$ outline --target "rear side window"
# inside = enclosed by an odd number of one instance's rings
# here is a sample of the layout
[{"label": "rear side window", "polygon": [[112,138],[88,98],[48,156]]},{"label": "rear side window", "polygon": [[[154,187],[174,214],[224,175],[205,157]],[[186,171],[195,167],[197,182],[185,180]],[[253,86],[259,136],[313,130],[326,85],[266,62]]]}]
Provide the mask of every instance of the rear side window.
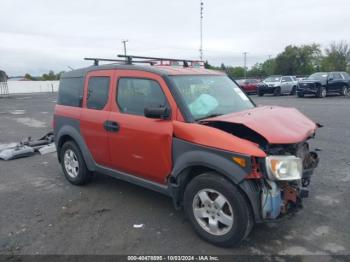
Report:
[{"label": "rear side window", "polygon": [[344,79],[349,79],[349,75],[345,72],[343,72],[342,75]]},{"label": "rear side window", "polygon": [[79,78],[63,78],[60,80],[58,96],[57,104],[62,105],[76,107],[81,107],[81,105],[83,94],[83,82],[84,82],[82,77],[77,77]]},{"label": "rear side window", "polygon": [[343,79],[340,73],[333,73],[333,76],[334,80],[339,80]]},{"label": "rear side window", "polygon": [[110,79],[109,77],[93,77],[89,78],[88,86],[87,103],[87,108],[92,109],[98,110],[102,110],[105,106],[107,102],[108,98],[109,91]]},{"label": "rear side window", "polygon": [[144,109],[147,107],[159,107],[166,106],[167,104],[165,96],[160,86],[156,81],[149,79],[127,78],[121,78],[118,83],[117,102],[121,112],[126,113],[140,115],[144,115]]}]

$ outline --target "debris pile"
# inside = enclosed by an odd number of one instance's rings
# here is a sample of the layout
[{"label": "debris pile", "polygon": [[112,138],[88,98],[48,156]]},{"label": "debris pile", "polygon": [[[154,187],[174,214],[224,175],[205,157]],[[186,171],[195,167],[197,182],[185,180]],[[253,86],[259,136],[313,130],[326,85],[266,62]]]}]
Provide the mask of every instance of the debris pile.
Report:
[{"label": "debris pile", "polygon": [[0,159],[5,160],[10,160],[30,156],[38,152],[43,155],[46,154],[51,153],[56,151],[53,132],[49,132],[39,139],[34,140],[30,137],[24,140],[19,143],[12,143],[4,145],[0,145]]}]

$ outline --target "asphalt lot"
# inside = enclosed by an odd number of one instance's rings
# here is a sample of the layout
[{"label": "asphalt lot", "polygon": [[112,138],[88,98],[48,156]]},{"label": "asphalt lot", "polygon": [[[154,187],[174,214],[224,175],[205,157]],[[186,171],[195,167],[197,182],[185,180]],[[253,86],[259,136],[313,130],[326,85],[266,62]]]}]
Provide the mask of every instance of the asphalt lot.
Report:
[{"label": "asphalt lot", "polygon": [[[327,255],[350,254],[350,97],[327,97],[326,99],[266,96],[261,98],[251,96],[255,102],[262,105],[276,105],[296,107],[313,120],[324,125],[319,131],[315,140],[311,141],[311,147],[320,149],[320,164],[313,178],[310,188],[310,197],[305,201],[304,209],[293,217],[279,222],[256,226],[247,240],[243,241],[238,247],[226,249],[216,247],[199,239],[192,230],[190,225],[185,219],[183,212],[174,210],[171,199],[157,193],[98,174],[89,185],[82,187],[73,186],[65,180],[55,154],[41,155],[0,163],[0,254],[238,254],[323,254]],[[16,95],[10,98],[0,98],[0,143],[16,142],[27,136],[38,137],[51,129],[51,120],[56,94]],[[143,224],[142,228],[133,228],[138,224]]]}]

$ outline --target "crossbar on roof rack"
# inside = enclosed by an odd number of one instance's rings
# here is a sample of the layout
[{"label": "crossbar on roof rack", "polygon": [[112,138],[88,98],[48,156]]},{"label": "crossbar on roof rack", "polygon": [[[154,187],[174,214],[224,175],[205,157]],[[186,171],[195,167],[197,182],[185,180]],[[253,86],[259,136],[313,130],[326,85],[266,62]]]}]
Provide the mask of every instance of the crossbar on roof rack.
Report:
[{"label": "crossbar on roof rack", "polygon": [[[116,62],[122,64],[132,64],[132,63],[128,61],[130,60],[115,59],[97,58],[84,58],[84,60],[90,61],[94,61],[94,66],[98,66],[100,61],[105,62]],[[148,61],[144,60],[145,61],[131,61],[134,63],[143,63],[150,64],[152,65],[156,63],[152,61]]]},{"label": "crossbar on roof rack", "polygon": [[94,61],[94,66],[98,66],[100,61],[110,62],[114,62],[125,63],[125,60],[117,59],[113,59],[97,58],[84,58],[84,60],[90,61]]}]

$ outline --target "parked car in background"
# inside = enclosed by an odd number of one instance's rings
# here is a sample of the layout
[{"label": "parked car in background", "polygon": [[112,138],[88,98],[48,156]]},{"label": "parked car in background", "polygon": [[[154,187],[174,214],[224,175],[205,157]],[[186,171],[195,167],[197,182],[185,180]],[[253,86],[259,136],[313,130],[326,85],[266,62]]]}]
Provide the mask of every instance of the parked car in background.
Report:
[{"label": "parked car in background", "polygon": [[256,93],[257,91],[257,84],[261,81],[257,79],[239,79],[241,80],[236,80],[236,81],[239,85],[247,94]]},{"label": "parked car in background", "polygon": [[317,97],[322,98],[326,97],[330,93],[337,93],[344,96],[348,94],[350,86],[350,78],[348,73],[344,72],[319,72],[311,75],[305,80],[300,81],[297,89],[297,93],[298,97],[304,97],[305,94],[312,94]]},{"label": "parked car in background", "polygon": [[272,94],[276,96],[279,96],[283,94],[295,94],[298,85],[295,79],[291,76],[287,76],[273,75],[274,76],[270,76],[257,85],[257,93],[259,96],[263,96],[265,94]]}]

